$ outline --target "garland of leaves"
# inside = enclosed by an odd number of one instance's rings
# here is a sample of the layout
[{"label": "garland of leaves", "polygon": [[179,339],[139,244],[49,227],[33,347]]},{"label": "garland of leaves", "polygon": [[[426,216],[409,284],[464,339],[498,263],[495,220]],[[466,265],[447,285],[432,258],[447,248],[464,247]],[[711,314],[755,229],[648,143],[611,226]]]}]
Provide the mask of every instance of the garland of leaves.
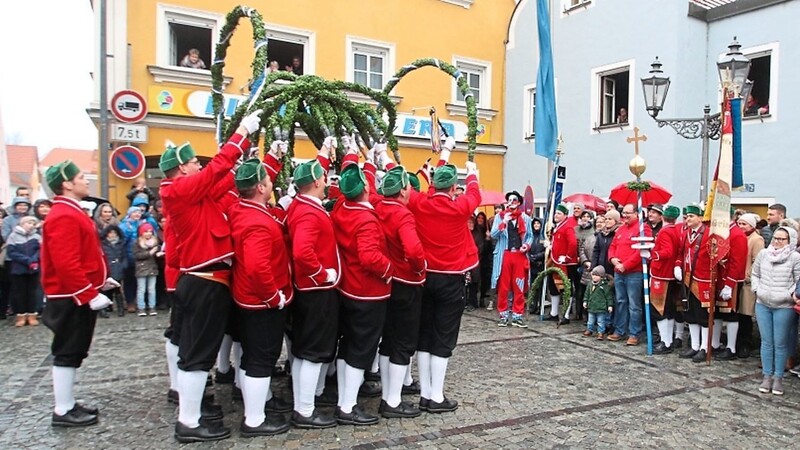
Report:
[{"label": "garland of leaves", "polygon": [[652,188],[651,187],[650,183],[646,181],[632,181],[627,183],[627,188],[632,191],[648,191]]},{"label": "garland of leaves", "polygon": [[543,284],[545,277],[554,272],[562,281],[564,288],[562,298],[566,300],[561,302],[561,316],[564,318],[571,303],[565,299],[571,298],[572,288],[568,278],[564,271],[557,267],[550,267],[539,273],[531,284],[526,302],[526,311],[532,302],[534,293],[538,290],[539,286]]},{"label": "garland of leaves", "polygon": [[[428,58],[423,58],[415,61],[402,67],[387,83],[382,92],[388,95],[405,75],[421,67],[433,66],[455,78],[458,89],[463,96],[466,106],[468,121],[468,131],[467,135],[468,141],[468,149],[467,156],[469,161],[474,161],[474,155],[477,144],[477,129],[478,125],[477,114],[477,105],[468,84],[466,76],[456,67],[440,59]],[[377,112],[381,112],[380,105]]]}]

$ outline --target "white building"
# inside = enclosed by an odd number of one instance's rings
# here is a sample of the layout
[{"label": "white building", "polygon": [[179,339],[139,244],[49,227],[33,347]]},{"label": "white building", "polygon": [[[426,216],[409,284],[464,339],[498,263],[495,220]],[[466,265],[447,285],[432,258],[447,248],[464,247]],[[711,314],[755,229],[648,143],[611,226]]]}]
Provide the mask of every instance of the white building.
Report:
[{"label": "white building", "polygon": [[[637,126],[649,139],[640,147],[649,167],[643,178],[661,184],[673,193],[672,203],[682,205],[700,198],[701,139],[684,139],[668,126],[660,129],[645,109],[640,78],[646,77],[657,55],[672,83],[660,118],[702,118],[704,105],[710,104],[712,114],[719,112],[721,97],[716,65],[735,36],[742,45],[742,52],[753,61],[749,78],[754,82],[753,94],[770,109],[768,113],[745,118],[743,125],[743,165],[747,192],[734,192],[734,204],[764,211],[765,205],[779,201],[787,206],[789,216],[800,217],[800,178],[794,172],[800,152],[795,147],[800,110],[792,106],[800,100],[800,90],[794,84],[794,74],[800,69],[798,51],[800,36],[794,27],[800,14],[800,2],[781,0],[689,0],[652,1],[630,0],[550,0],[552,38],[559,131],[564,140],[562,163],[569,169],[564,193],[591,192],[606,198],[612,185],[634,179],[627,166],[635,151],[625,140]],[[504,171],[505,189],[519,189],[532,184],[538,201],[547,197],[547,160],[534,154],[533,98],[539,61],[535,0],[520,0],[510,23],[507,48],[505,142],[508,148]],[[720,141],[710,141],[709,179],[713,176]],[[627,122],[618,120],[620,107],[628,110]]]}]

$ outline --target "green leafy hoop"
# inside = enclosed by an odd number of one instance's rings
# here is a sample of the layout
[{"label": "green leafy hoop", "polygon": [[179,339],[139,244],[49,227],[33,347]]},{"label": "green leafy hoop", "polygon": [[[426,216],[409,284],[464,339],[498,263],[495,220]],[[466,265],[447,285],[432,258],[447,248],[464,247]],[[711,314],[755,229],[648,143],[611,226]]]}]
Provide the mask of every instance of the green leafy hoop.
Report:
[{"label": "green leafy hoop", "polygon": [[564,317],[570,305],[569,299],[571,298],[572,288],[569,280],[564,271],[557,267],[550,267],[539,273],[531,284],[526,301],[526,311],[532,302],[535,291],[537,291],[539,286],[543,284],[545,277],[554,272],[562,281],[564,288],[562,297],[563,301],[561,303],[561,316]]},{"label": "green leafy hoop", "polygon": [[648,191],[652,188],[651,187],[650,183],[646,181],[632,181],[627,183],[627,188],[632,191]]}]

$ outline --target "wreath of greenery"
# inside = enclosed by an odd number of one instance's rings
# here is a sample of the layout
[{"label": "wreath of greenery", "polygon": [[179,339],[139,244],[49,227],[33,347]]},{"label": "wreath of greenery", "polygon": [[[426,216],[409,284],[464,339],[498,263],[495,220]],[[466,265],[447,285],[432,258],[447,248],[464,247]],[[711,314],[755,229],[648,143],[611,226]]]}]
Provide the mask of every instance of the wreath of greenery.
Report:
[{"label": "wreath of greenery", "polygon": [[533,300],[534,293],[538,290],[539,286],[543,284],[545,277],[554,273],[560,278],[564,287],[562,298],[566,300],[561,302],[561,316],[564,317],[571,303],[567,299],[571,298],[572,288],[568,278],[564,271],[557,267],[550,267],[539,273],[531,284],[526,302],[526,311]]},{"label": "wreath of greenery", "polygon": [[652,188],[651,187],[650,183],[646,181],[632,181],[627,183],[627,188],[632,191],[648,191]]}]

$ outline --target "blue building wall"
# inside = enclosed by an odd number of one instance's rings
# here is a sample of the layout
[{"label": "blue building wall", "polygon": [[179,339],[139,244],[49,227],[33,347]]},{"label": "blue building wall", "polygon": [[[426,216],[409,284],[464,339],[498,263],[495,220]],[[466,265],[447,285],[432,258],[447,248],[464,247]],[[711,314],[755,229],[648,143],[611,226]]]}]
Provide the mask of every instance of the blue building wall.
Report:
[{"label": "blue building wall", "polygon": [[[777,42],[777,64],[773,61],[772,72],[777,71],[777,97],[770,99],[771,117],[745,121],[743,129],[745,182],[755,184],[755,192],[733,194],[739,203],[748,203],[740,197],[772,198],[787,205],[790,216],[800,216],[800,181],[791,173],[799,153],[789,143],[796,138],[797,110],[789,107],[800,95],[789,84],[789,75],[800,68],[797,48],[800,38],[793,36],[793,17],[800,17],[800,2],[788,2],[708,23],[688,16],[688,1],[592,0],[588,7],[564,14],[562,0],[551,0],[551,16],[559,130],[564,138],[562,163],[569,169],[564,193],[591,192],[606,198],[614,185],[633,179],[627,164],[633,156],[633,145],[625,142],[637,126],[649,139],[640,147],[649,167],[643,178],[665,186],[674,194],[672,202],[682,205],[699,199],[699,188],[702,141],[682,138],[669,127],[659,128],[645,110],[640,79],[647,76],[653,59],[658,56],[672,82],[661,118],[701,118],[705,104],[711,104],[712,114],[719,111],[719,83],[715,64],[735,35],[745,50]],[[538,201],[546,196],[548,171],[546,159],[534,155],[534,141],[524,139],[524,86],[535,84],[539,58],[535,0],[521,0],[510,24],[507,49],[505,142],[508,147],[504,171],[505,189],[519,189],[528,184],[532,184]],[[593,130],[599,92],[592,90],[594,68],[631,60],[629,111],[629,126]],[[720,141],[712,141],[709,162],[710,179],[713,175]]]}]

